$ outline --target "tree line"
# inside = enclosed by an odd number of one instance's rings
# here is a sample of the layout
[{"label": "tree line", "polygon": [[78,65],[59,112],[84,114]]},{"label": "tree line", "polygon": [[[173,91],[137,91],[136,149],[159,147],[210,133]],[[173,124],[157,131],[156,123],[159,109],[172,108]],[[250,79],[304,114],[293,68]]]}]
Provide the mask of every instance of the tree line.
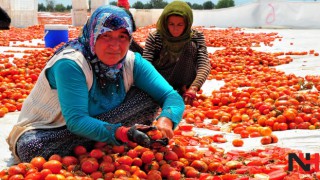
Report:
[{"label": "tree line", "polygon": [[[197,10],[206,9],[206,10],[213,9],[218,9],[231,7],[235,6],[234,1],[235,0],[219,0],[217,4],[215,4],[211,1],[207,1],[202,4],[194,3],[192,4],[189,2],[186,3],[193,9]],[[70,11],[72,8],[71,4],[66,6],[66,7],[62,4],[57,4],[56,5],[55,0],[46,0],[46,3],[39,3],[38,6],[38,11],[57,12],[63,12]],[[161,0],[150,0],[149,2],[145,3],[138,1],[131,5],[132,8],[139,9],[161,9],[165,7],[168,3],[167,1]],[[109,3],[112,5],[117,5],[117,1],[113,1]],[[89,5],[91,4],[91,0],[89,0]],[[90,6],[89,9],[90,11]]]}]

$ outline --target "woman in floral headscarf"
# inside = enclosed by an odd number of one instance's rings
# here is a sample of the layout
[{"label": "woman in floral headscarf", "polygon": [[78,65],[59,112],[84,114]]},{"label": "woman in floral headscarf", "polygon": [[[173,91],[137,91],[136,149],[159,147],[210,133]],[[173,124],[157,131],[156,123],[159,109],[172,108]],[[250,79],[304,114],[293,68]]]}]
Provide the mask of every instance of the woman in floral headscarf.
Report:
[{"label": "woman in floral headscarf", "polygon": [[[67,43],[57,51],[40,74],[36,84],[24,103],[17,123],[13,128],[7,140],[12,151],[17,160],[28,162],[35,156],[41,156],[48,158],[53,154],[58,154],[62,156],[70,155],[75,145],[84,145],[89,148],[97,141],[118,145],[130,141],[135,142],[143,146],[150,146],[151,140],[144,132],[155,127],[149,126],[154,119],[154,114],[157,110],[158,106],[155,102],[162,106],[163,111],[157,118],[155,125],[167,138],[173,137],[173,129],[181,119],[184,108],[182,99],[154,68],[150,63],[142,58],[140,54],[128,51],[132,33],[132,23],[129,16],[123,9],[113,6],[100,6],[92,15],[83,28],[82,33],[78,38]],[[140,117],[136,114],[144,114]]]},{"label": "woman in floral headscarf", "polygon": [[203,33],[193,29],[192,30],[193,16],[192,10],[188,4],[182,1],[173,1],[165,7],[156,24],[156,31],[150,33],[147,39],[143,54],[143,57],[151,62],[160,73],[184,98],[185,104],[191,104],[193,99],[196,97],[196,93],[202,86],[210,72],[211,68]]}]

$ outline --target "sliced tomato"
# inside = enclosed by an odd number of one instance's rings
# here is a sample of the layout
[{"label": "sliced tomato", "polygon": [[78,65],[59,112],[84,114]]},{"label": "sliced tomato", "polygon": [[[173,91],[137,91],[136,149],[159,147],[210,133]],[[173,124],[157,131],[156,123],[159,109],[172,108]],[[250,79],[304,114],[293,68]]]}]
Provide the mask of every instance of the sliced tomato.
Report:
[{"label": "sliced tomato", "polygon": [[180,124],[179,127],[180,130],[185,131],[191,131],[193,129],[194,125],[192,124]]},{"label": "sliced tomato", "polygon": [[230,180],[238,178],[239,175],[237,174],[225,174],[220,176],[222,177],[221,178],[224,180]]},{"label": "sliced tomato", "polygon": [[249,180],[251,179],[247,176],[243,176],[245,177],[239,177],[234,180]]},{"label": "sliced tomato", "polygon": [[189,145],[194,146],[195,146],[199,145],[199,141],[192,139],[189,141]]},{"label": "sliced tomato", "polygon": [[181,135],[183,136],[192,137],[196,134],[195,133],[194,131],[181,131]]},{"label": "sliced tomato", "polygon": [[217,138],[218,142],[219,143],[223,143],[227,142],[227,139],[224,137],[219,137]]},{"label": "sliced tomato", "polygon": [[221,134],[216,134],[212,136],[213,141],[215,142],[219,142],[218,138],[223,138],[223,135]]},{"label": "sliced tomato", "polygon": [[251,174],[258,174],[263,172],[263,170],[261,166],[248,166],[248,173]]},{"label": "sliced tomato", "polygon": [[213,176],[208,173],[201,173],[199,179],[200,180],[205,180],[209,178],[213,178],[211,177]]},{"label": "sliced tomato", "polygon": [[269,176],[267,174],[261,173],[256,173],[258,174],[254,174],[254,178],[258,180],[259,179],[268,179],[269,180]]},{"label": "sliced tomato", "polygon": [[196,147],[192,146],[185,146],[185,152],[194,152],[198,150]]},{"label": "sliced tomato", "polygon": [[298,172],[294,172],[286,176],[283,180],[297,180],[301,179],[299,173]]},{"label": "sliced tomato", "polygon": [[288,169],[288,165],[282,164],[267,164],[265,169],[267,170],[265,171],[269,171],[264,173],[269,173],[276,170],[282,170],[287,171]]},{"label": "sliced tomato", "polygon": [[206,128],[210,130],[216,131],[220,131],[221,129],[219,126],[215,125],[208,125],[210,124],[206,125]]},{"label": "sliced tomato", "polygon": [[246,167],[242,167],[240,168],[235,170],[236,173],[239,174],[244,174],[248,172],[248,168]]},{"label": "sliced tomato", "polygon": [[266,165],[269,161],[269,159],[267,158],[251,157],[253,158],[248,158],[247,166],[261,166]]},{"label": "sliced tomato", "polygon": [[231,151],[227,152],[227,155],[238,156],[239,156],[239,155],[243,157],[243,155],[244,157],[246,152],[242,150],[229,150]]},{"label": "sliced tomato", "polygon": [[269,173],[268,172],[269,180],[280,180],[284,179],[285,176],[286,178],[287,174],[285,171],[281,170],[277,170]]}]

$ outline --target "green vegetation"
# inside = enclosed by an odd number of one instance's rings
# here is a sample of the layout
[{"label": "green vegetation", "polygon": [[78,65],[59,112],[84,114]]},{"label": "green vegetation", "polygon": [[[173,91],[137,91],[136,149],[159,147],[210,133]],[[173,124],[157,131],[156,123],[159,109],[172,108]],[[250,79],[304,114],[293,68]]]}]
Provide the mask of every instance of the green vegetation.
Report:
[{"label": "green vegetation", "polygon": [[[212,1],[207,1],[202,4],[195,3],[191,4],[190,2],[187,2],[189,6],[193,9],[201,10],[202,9],[207,9],[205,10],[213,9],[217,9],[231,7],[235,6],[233,0],[219,0],[216,6]],[[62,4],[55,4],[55,0],[46,0],[45,4],[42,3],[38,4],[38,11],[59,12],[66,12],[71,10],[73,6],[69,5],[66,7]],[[144,3],[140,1],[136,1],[135,3],[131,5],[132,8],[139,9],[161,9],[165,7],[168,3],[167,1],[161,0],[150,0],[150,1],[144,4]],[[110,4],[113,5],[117,5],[117,1],[111,1]],[[90,1],[92,0],[89,0],[89,5],[91,4]]]},{"label": "green vegetation", "polygon": [[70,6],[69,4],[66,8],[63,4],[55,4],[55,1],[53,0],[46,0],[45,6],[43,3],[38,4],[38,11],[55,12],[63,12],[70,11],[72,8],[71,4]]}]

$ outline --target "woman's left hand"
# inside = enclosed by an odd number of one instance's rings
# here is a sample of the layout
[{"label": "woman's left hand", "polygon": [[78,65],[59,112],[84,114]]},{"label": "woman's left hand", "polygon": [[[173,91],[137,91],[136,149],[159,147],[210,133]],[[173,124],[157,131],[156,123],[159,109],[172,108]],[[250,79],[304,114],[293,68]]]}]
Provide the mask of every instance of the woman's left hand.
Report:
[{"label": "woman's left hand", "polygon": [[195,86],[190,86],[189,89],[187,89],[183,95],[184,101],[186,105],[191,105],[194,98],[196,97],[196,92],[197,94],[198,88]]},{"label": "woman's left hand", "polygon": [[160,130],[164,138],[165,137],[166,137],[170,139],[172,138],[174,134],[173,133],[173,125],[172,121],[168,118],[164,117],[161,117],[157,120],[156,125],[157,129]]}]

